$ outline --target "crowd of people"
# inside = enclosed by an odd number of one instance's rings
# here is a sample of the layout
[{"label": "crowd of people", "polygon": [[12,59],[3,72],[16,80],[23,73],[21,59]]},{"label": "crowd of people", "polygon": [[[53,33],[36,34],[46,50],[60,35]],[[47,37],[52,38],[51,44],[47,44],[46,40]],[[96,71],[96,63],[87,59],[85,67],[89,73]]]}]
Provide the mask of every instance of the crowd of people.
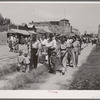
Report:
[{"label": "crowd of people", "polygon": [[[81,49],[82,43],[90,43],[90,40],[85,38],[81,38],[80,36],[74,35],[76,36],[67,37],[66,35],[62,35],[58,34],[58,35],[49,34],[48,38],[46,38],[46,35],[42,35],[39,37],[35,34],[33,34],[30,38],[24,39],[22,37],[22,40],[26,40],[26,42],[21,41],[22,44],[26,44],[27,46],[27,52],[25,53],[24,54],[22,50],[19,50],[19,40],[16,34],[12,39],[12,36],[9,37],[9,43],[10,51],[18,52],[19,53],[18,58],[18,71],[27,72],[29,72],[37,68],[37,64],[40,63],[45,64],[43,63],[48,63],[49,68],[48,68],[50,73],[56,74],[57,70],[58,71],[63,75],[66,73],[67,69],[69,66],[74,68],[77,67],[78,63],[78,58],[81,52]],[[92,40],[91,41],[92,43]]]},{"label": "crowd of people", "polygon": [[19,49],[19,40],[17,36],[18,35],[11,36],[13,35],[10,35],[7,41],[10,49],[10,52],[13,52],[18,53]]},{"label": "crowd of people", "polygon": [[32,70],[37,68],[38,61],[39,62],[44,63],[48,63],[49,67],[49,72],[55,74],[56,74],[56,71],[59,71],[63,76],[67,70],[68,65],[69,66],[75,68],[73,67],[77,67],[78,61],[78,55],[80,55],[81,51],[81,38],[79,36],[67,37],[64,35],[59,35],[61,34],[54,36],[53,34],[49,34],[49,36],[50,37],[46,38],[45,35],[43,35],[39,38],[37,38],[37,35],[32,35],[32,37],[31,37],[29,42],[27,42],[27,44],[28,52],[24,54],[23,55],[23,51],[19,50],[18,63],[18,70],[20,70],[24,72],[28,71],[28,72],[32,71]]},{"label": "crowd of people", "polygon": [[13,52],[18,53],[19,51],[19,44],[23,45],[28,43],[30,39],[28,38],[30,37],[25,37],[25,39],[22,35],[20,39],[19,38],[17,35],[12,35],[10,34],[7,40],[8,46],[9,44],[10,52]]}]

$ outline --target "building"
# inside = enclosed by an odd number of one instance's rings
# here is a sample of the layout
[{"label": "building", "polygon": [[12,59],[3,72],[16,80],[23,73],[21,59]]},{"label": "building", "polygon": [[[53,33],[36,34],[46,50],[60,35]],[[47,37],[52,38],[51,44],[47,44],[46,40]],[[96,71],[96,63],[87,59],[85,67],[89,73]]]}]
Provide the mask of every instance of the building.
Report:
[{"label": "building", "polygon": [[69,20],[65,19],[63,19],[59,21],[59,26],[64,27],[65,27],[70,25]]},{"label": "building", "polygon": [[33,22],[33,21],[30,23],[28,24],[34,24],[34,26],[45,26],[43,27],[47,26],[54,25],[62,27],[64,27],[68,26],[69,28],[70,25],[69,20],[65,19],[63,19],[59,21],[51,21],[39,22]]},{"label": "building", "polygon": [[59,26],[59,21],[50,21],[50,25],[55,25]]},{"label": "building", "polygon": [[64,18],[64,19],[59,20],[61,21],[52,21],[38,22],[33,22],[33,21],[30,23],[29,24],[33,25],[37,28],[43,28],[48,27],[48,29],[54,33],[59,34],[68,34],[69,35],[71,33],[78,34],[78,29],[74,28],[73,29],[69,21],[70,20],[68,20]]},{"label": "building", "polygon": [[33,24],[34,26],[38,26],[43,27],[51,25],[50,24],[50,22],[34,22]]}]

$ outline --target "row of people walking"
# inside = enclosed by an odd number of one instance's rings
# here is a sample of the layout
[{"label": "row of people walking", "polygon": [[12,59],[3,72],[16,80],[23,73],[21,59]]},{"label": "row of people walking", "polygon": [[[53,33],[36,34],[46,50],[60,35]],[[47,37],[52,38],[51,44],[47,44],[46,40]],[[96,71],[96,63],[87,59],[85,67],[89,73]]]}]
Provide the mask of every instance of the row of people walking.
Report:
[{"label": "row of people walking", "polygon": [[50,73],[54,73],[55,74],[57,70],[61,72],[63,74],[65,74],[66,69],[67,71],[67,66],[76,67],[77,67],[78,61],[78,55],[80,54],[81,50],[81,45],[80,40],[78,36],[70,37],[68,38],[64,35],[60,36],[62,35],[53,36],[53,34],[50,34],[48,38],[46,39],[44,34],[41,38],[37,39],[37,36],[35,35],[32,36],[29,48],[30,54],[30,65],[29,70],[31,71],[33,69],[37,68],[37,65],[41,57],[42,57],[42,61],[44,58],[44,62],[47,61],[49,66],[49,71]]}]

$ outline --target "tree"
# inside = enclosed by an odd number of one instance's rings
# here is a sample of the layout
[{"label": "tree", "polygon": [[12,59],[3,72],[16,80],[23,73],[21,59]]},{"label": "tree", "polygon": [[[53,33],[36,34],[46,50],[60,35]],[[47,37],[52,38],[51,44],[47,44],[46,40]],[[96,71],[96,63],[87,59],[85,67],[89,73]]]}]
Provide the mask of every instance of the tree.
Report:
[{"label": "tree", "polygon": [[8,18],[3,18],[2,14],[0,14],[0,25],[6,25],[11,23],[11,20]]},{"label": "tree", "polygon": [[3,19],[2,14],[0,14],[0,25],[3,24],[4,20],[4,17]]}]

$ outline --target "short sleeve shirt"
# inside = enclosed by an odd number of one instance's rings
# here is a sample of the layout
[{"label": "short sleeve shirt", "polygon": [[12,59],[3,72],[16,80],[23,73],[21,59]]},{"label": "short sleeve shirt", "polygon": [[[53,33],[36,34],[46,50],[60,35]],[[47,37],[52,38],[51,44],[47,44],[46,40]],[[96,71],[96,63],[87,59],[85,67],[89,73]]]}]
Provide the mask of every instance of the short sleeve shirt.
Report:
[{"label": "short sleeve shirt", "polygon": [[39,48],[40,42],[37,40],[36,42],[32,43],[32,48]]}]

